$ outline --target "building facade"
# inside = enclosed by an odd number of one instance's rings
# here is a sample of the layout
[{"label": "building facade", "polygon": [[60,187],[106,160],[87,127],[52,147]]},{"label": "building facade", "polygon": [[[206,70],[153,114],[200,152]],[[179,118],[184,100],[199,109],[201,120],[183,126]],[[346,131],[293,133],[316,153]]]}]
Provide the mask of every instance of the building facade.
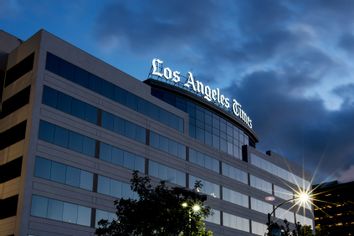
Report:
[{"label": "building facade", "polygon": [[[133,169],[148,175],[156,182],[164,180],[173,185],[191,188],[196,180],[202,180],[203,192],[208,195],[207,203],[215,213],[207,219],[207,226],[217,235],[263,235],[266,230],[267,215],[279,204],[293,197],[297,185],[309,186],[309,176],[303,177],[303,169],[272,152],[262,153],[256,149],[257,136],[245,119],[234,116],[218,105],[210,102],[199,95],[168,82],[150,77],[144,83],[113,67],[41,29],[29,39],[23,42],[4,32],[0,34],[0,67],[2,77],[0,131],[0,235],[93,235],[99,219],[113,219],[115,210],[113,202],[117,198],[137,197],[130,189],[129,182]],[[312,209],[295,210],[290,202],[275,210],[275,217],[312,226]],[[272,195],[275,200],[269,203],[264,199]]]},{"label": "building facade", "polygon": [[339,183],[336,181],[325,183],[313,187],[316,198],[316,207],[314,208],[315,220],[315,224],[323,233],[323,235],[338,235],[349,236],[354,234],[354,198],[352,193],[354,186],[354,181],[345,183]]}]

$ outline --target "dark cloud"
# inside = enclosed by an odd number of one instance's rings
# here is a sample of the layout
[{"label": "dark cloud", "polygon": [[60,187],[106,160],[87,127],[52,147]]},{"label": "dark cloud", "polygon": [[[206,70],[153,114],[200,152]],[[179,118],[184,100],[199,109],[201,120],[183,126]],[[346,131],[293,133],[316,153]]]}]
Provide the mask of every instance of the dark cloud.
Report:
[{"label": "dark cloud", "polygon": [[[171,64],[192,66],[191,70],[199,79],[220,87],[224,86],[230,95],[240,100],[246,110],[254,119],[254,129],[260,137],[259,147],[264,150],[272,149],[294,160],[304,160],[312,168],[321,163],[322,173],[338,172],[353,163],[354,147],[351,143],[354,137],[350,131],[354,130],[353,86],[339,86],[352,73],[350,67],[340,61],[337,51],[344,50],[349,53],[354,52],[354,36],[350,33],[354,26],[354,2],[341,0],[290,1],[260,0],[224,1],[201,0],[185,2],[176,0],[172,1],[154,0],[149,2],[135,0],[114,2],[106,6],[97,20],[95,36],[100,43],[112,38],[118,41],[118,49],[149,60],[158,54]],[[333,89],[332,94],[342,101],[342,106],[337,110],[328,110],[325,104],[332,101],[320,94],[322,88]]]},{"label": "dark cloud", "polygon": [[[316,181],[320,181],[327,177],[334,178],[341,174],[341,170],[347,169],[349,165],[354,165],[354,146],[351,144],[354,139],[354,133],[349,131],[354,130],[354,121],[353,123],[354,112],[353,105],[350,109],[335,111],[328,111],[324,106],[322,100],[316,99],[295,98],[287,94],[293,87],[286,79],[280,78],[278,74],[272,71],[270,72],[257,72],[246,76],[240,85],[231,85],[227,91],[239,100],[253,120],[254,128],[259,135],[260,141],[257,147],[264,151],[269,150],[273,150],[299,163],[299,159],[306,163],[306,168],[314,170],[316,167],[320,170],[315,177]],[[351,86],[344,91],[343,88],[336,89],[337,93],[345,97],[350,94],[354,94],[354,86]]]}]

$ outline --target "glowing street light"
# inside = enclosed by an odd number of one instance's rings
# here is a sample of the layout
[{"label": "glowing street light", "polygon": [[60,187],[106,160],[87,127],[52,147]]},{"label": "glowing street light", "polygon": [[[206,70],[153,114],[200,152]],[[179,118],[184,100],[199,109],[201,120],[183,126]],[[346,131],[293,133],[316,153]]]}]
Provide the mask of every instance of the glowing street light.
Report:
[{"label": "glowing street light", "polygon": [[[295,191],[295,193],[294,198],[289,199],[282,202],[276,206],[275,207],[271,213],[268,213],[268,224],[267,222],[268,227],[268,231],[270,231],[271,221],[271,217],[274,213],[274,218],[275,216],[275,212],[278,208],[286,203],[290,202],[294,202],[294,206],[296,205],[304,207],[313,204],[313,197],[311,193],[311,191],[307,190],[305,191],[301,190],[299,191]],[[280,228],[274,227],[276,228],[274,228],[276,232],[270,232],[271,234],[269,235],[278,235]],[[269,201],[273,201],[276,199],[272,196],[268,196],[264,199],[266,200]]]}]

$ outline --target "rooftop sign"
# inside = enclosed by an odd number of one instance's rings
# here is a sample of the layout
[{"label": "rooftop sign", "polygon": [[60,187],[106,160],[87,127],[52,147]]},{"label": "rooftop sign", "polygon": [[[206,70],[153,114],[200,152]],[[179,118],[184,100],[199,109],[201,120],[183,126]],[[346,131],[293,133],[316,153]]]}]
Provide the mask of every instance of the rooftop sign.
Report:
[{"label": "rooftop sign", "polygon": [[198,95],[202,97],[206,100],[213,103],[222,108],[228,111],[233,113],[236,117],[240,118],[248,127],[252,129],[252,121],[250,118],[242,108],[241,104],[235,99],[231,99],[222,94],[219,88],[212,88],[209,86],[204,84],[200,81],[196,80],[191,72],[187,72],[187,76],[182,76],[180,72],[173,70],[168,67],[164,67],[162,60],[158,59],[152,59],[152,70],[150,75],[155,76],[164,80],[168,81],[176,86],[181,87]]}]

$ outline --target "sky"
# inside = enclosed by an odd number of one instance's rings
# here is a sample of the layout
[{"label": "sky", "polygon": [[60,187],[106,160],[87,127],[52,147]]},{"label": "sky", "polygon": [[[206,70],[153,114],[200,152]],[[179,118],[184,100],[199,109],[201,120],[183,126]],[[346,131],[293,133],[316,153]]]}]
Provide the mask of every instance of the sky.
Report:
[{"label": "sky", "polygon": [[59,1],[49,0],[0,0],[0,29],[10,33],[23,40],[28,38],[40,29],[44,29],[50,32],[140,80],[147,78],[153,58],[161,58],[167,66],[186,74],[191,70],[197,79],[213,87],[219,87],[225,95],[237,99],[253,121],[253,129],[258,135],[260,141],[256,147],[263,151],[272,150],[301,165],[313,175],[316,183],[334,180],[345,182],[354,181],[354,61],[351,57],[354,53],[354,1],[336,0],[296,0],[186,0],[131,0],[127,1],[113,0],[90,1],[86,0]]}]

